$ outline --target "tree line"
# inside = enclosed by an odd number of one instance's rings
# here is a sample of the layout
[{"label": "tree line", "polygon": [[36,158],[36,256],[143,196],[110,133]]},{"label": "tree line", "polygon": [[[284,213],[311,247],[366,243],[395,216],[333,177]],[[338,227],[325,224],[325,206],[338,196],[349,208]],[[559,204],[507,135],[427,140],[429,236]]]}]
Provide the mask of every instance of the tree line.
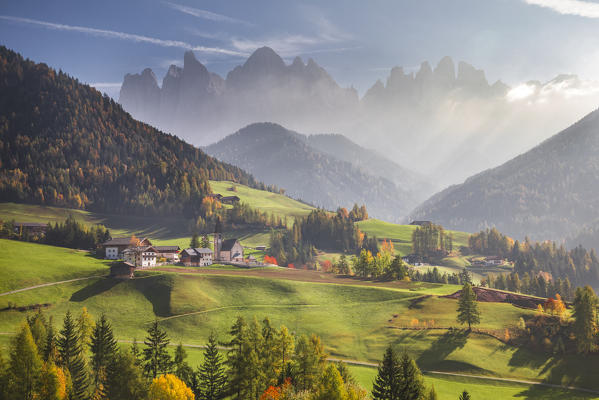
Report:
[{"label": "tree line", "polygon": [[48,223],[44,234],[29,233],[29,231],[20,227],[15,221],[0,221],[0,237],[8,239],[41,243],[54,246],[78,249],[95,250],[99,248],[101,244],[110,239],[110,232],[107,228],[100,224],[88,226],[75,220],[73,216],[69,216],[64,222]]},{"label": "tree line", "polygon": [[453,251],[453,233],[447,233],[442,226],[431,223],[427,223],[419,226],[412,232],[412,252],[424,260],[444,256]]},{"label": "tree line", "polygon": [[271,231],[268,255],[275,258],[278,264],[284,266],[290,264],[312,264],[316,248],[347,253],[359,254],[364,248],[374,254],[378,253],[378,244],[375,237],[370,238],[357,227],[354,222],[368,215],[365,206],[359,207],[356,204],[350,213],[344,208],[339,208],[335,214],[321,209],[312,210],[306,217],[298,217],[291,228],[277,231]]},{"label": "tree line", "polygon": [[168,348],[171,340],[156,320],[150,325],[142,347],[135,341],[128,347],[118,346],[111,324],[103,314],[95,321],[84,308],[77,318],[68,311],[64,316],[62,328],[56,331],[52,320],[40,311],[27,317],[11,343],[8,360],[4,361],[0,352],[0,400],[101,400],[162,400],[199,399],[212,400],[228,398],[240,400],[296,399],[301,400],[358,400],[367,398],[367,392],[358,385],[345,364],[330,362],[319,337],[315,335],[295,335],[283,326],[275,328],[266,317],[261,323],[254,319],[248,323],[244,318],[238,317],[228,332],[229,340],[219,344],[215,331],[209,336],[201,365],[193,369],[186,360],[188,354],[180,343],[172,355]]}]

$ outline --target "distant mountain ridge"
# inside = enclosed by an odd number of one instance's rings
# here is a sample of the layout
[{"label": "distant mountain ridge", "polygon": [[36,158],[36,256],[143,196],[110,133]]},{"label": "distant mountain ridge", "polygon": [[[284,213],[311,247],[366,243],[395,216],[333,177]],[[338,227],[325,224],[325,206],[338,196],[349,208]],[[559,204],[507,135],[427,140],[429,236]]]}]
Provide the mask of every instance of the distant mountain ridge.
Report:
[{"label": "distant mountain ridge", "polygon": [[[410,216],[415,219],[424,219],[438,222],[449,228],[473,232],[494,225],[501,231],[518,238],[529,236],[534,239],[563,239],[578,234],[586,224],[597,219],[599,211],[599,110],[596,110],[563,131],[550,138],[531,150],[498,167],[480,173],[466,180],[463,184],[450,187],[435,195],[420,206]],[[581,238],[573,239],[575,246]]]},{"label": "distant mountain ridge", "polygon": [[[335,209],[339,206],[351,207],[354,203],[366,204],[370,215],[391,221],[397,221],[409,211],[418,201],[416,196],[395,183],[391,177],[385,177],[385,170],[373,175],[364,167],[366,161],[375,158],[376,154],[358,146],[339,135],[319,135],[305,136],[271,123],[257,123],[248,126],[212,145],[205,148],[207,153],[221,160],[249,171],[255,176],[266,183],[285,188],[288,195],[328,209]],[[417,174],[405,170],[380,156],[379,165],[388,166],[394,170],[393,178],[398,179],[402,171],[405,171],[405,179],[414,181],[416,185],[426,185],[419,182]],[[364,161],[352,160],[354,156],[365,156]]]},{"label": "distant mountain ridge", "polygon": [[561,75],[547,82],[529,81],[512,88],[499,80],[489,83],[484,71],[463,61],[455,62],[449,57],[443,58],[434,66],[424,61],[416,71],[408,72],[399,66],[392,67],[385,80],[378,80],[361,98],[353,88],[341,87],[329,73],[312,59],[305,61],[298,57],[288,64],[272,48],[258,48],[243,64],[237,66],[222,77],[210,71],[196,59],[192,52],[185,53],[183,67],[171,66],[160,84],[151,70],[125,76],[119,101],[133,116],[198,145],[208,145],[249,124],[264,121],[277,123],[292,130],[309,134],[328,132],[343,134],[357,144],[374,149],[399,164],[418,171],[440,187],[460,182],[473,174],[498,165],[531,148],[547,138],[547,133],[562,129],[592,110],[599,101],[599,85],[580,80],[576,75]]}]

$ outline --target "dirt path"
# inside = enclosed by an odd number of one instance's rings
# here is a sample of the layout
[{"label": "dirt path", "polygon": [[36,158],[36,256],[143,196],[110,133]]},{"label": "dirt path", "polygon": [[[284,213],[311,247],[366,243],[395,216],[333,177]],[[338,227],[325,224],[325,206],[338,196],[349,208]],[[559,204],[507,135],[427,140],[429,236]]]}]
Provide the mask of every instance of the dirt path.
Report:
[{"label": "dirt path", "polygon": [[84,280],[103,277],[104,276],[88,276],[90,277],[77,278],[69,280],[54,282],[41,284],[29,287],[18,289],[3,293],[0,293],[0,296],[3,296],[17,293],[29,290],[50,286],[66,283],[74,282]]}]

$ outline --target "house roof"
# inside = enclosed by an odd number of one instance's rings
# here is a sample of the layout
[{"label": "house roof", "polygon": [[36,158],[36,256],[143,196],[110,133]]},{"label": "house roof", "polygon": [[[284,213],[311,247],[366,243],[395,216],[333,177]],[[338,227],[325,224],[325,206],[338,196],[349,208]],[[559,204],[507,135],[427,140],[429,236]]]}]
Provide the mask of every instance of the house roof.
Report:
[{"label": "house roof", "polygon": [[238,239],[233,238],[231,239],[227,239],[223,241],[221,247],[221,251],[231,251],[233,247],[238,241]]},{"label": "house roof", "polygon": [[189,255],[190,256],[195,256],[203,254],[212,254],[212,250],[208,248],[189,248],[182,251],[185,253]]},{"label": "house roof", "polygon": [[168,252],[179,251],[181,247],[177,246],[153,246],[156,251],[159,252]]},{"label": "house roof", "polygon": [[229,200],[238,201],[241,199],[237,196],[224,196],[226,197],[221,197],[220,201],[227,201]]},{"label": "house roof", "polygon": [[123,253],[136,252],[140,252],[138,251],[145,252],[150,252],[150,251],[154,252],[156,251],[154,247],[152,246],[141,246],[137,247],[131,247],[124,250]]}]

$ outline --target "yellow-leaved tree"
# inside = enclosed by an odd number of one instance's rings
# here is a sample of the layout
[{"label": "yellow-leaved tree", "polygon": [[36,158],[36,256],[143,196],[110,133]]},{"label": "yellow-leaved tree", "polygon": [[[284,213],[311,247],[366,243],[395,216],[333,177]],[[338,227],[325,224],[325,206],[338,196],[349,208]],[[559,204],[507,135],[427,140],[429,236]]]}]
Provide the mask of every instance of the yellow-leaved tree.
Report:
[{"label": "yellow-leaved tree", "polygon": [[166,374],[155,378],[152,383],[149,390],[149,400],[194,400],[194,395],[190,388],[186,386],[186,384],[174,375],[170,374]]}]

